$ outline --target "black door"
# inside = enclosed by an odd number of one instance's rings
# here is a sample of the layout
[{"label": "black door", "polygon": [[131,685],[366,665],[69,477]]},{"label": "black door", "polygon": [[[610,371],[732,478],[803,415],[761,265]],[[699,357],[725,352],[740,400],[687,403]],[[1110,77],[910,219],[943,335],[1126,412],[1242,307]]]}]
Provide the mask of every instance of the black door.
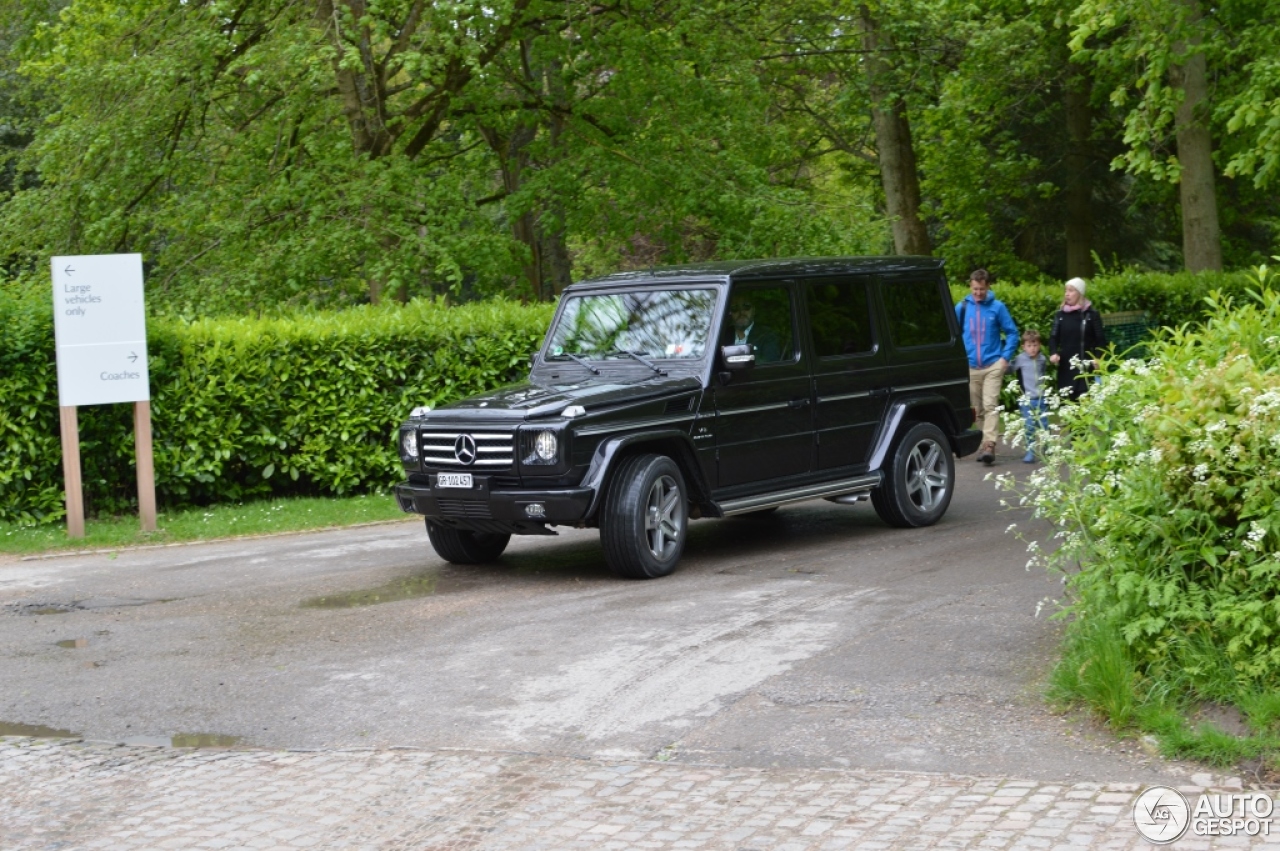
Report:
[{"label": "black door", "polygon": [[730,304],[720,339],[721,346],[741,342],[752,344],[758,361],[750,371],[735,373],[730,384],[715,387],[717,466],[717,486],[721,488],[740,486],[749,492],[753,483],[761,484],[760,490],[768,490],[770,481],[810,473],[813,463],[813,411],[809,368],[798,344],[794,288],[790,283],[777,281],[751,285],[735,285],[730,295]]},{"label": "black door", "polygon": [[888,378],[885,367],[886,352],[874,323],[869,276],[809,280],[804,285],[812,341],[817,447],[816,470],[821,471],[855,468],[867,462],[888,397]]}]

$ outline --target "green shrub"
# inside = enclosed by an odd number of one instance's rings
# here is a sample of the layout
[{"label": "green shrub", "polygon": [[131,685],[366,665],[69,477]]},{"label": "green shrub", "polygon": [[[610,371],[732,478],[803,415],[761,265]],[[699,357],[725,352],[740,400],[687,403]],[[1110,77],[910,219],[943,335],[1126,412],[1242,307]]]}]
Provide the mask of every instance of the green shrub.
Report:
[{"label": "green shrub", "polygon": [[[1087,295],[1101,313],[1145,311],[1153,326],[1177,326],[1190,322],[1200,322],[1207,316],[1205,299],[1212,291],[1236,299],[1243,297],[1250,288],[1257,288],[1256,279],[1247,273],[1188,273],[1170,274],[1127,271],[1089,280]],[[1005,303],[1019,329],[1034,327],[1047,339],[1054,315],[1062,302],[1063,284],[1022,284],[998,281],[993,288],[996,297]],[[952,280],[951,291],[955,302],[968,295],[967,280]]]},{"label": "green shrub", "polygon": [[[1205,305],[1210,317],[1202,328],[1165,329],[1156,335],[1149,360],[1105,360],[1103,378],[1076,404],[1059,404],[1055,423],[1041,443],[1047,461],[1020,484],[1008,475],[997,478],[1058,529],[1053,542],[1031,542],[1032,561],[1064,572],[1070,596],[1065,605],[1074,630],[1095,629],[1102,623],[1119,629],[1139,673],[1156,681],[1177,682],[1184,692],[1220,700],[1280,686],[1280,516],[1274,509],[1280,498],[1280,293],[1264,292],[1239,305],[1226,296],[1212,296]],[[1022,434],[1011,422],[1010,436]]]},{"label": "green shrub", "polygon": [[[345,494],[387,487],[402,475],[394,446],[395,428],[415,405],[443,403],[523,377],[532,351],[539,345],[552,308],[493,301],[453,307],[427,301],[402,306],[369,307],[281,319],[209,320],[187,323],[171,319],[151,319],[148,330],[157,497],[166,508],[267,496]],[[54,348],[48,297],[10,292],[0,298],[0,429],[6,448],[0,467],[0,520],[27,522],[55,521],[64,514]],[[131,405],[110,405],[79,408],[82,463],[87,512],[107,513],[129,510],[136,502]]]},{"label": "green shrub", "polygon": [[0,292],[0,448],[0,519],[31,523],[59,517],[64,513],[64,494],[60,471],[61,456],[58,432],[58,407],[51,299],[48,291],[6,289]]}]

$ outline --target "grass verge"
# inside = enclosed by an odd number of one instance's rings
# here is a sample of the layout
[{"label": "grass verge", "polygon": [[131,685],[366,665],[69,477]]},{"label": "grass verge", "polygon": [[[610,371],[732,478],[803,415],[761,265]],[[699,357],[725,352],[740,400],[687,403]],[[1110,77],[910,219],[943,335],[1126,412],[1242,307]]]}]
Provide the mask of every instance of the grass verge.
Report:
[{"label": "grass verge", "polygon": [[1135,736],[1165,757],[1193,759],[1224,768],[1234,768],[1274,782],[1280,775],[1280,696],[1273,691],[1245,690],[1231,678],[1231,667],[1209,643],[1189,644],[1182,656],[1184,670],[1215,671],[1219,674],[1193,688],[1184,675],[1157,676],[1143,673],[1117,627],[1104,623],[1075,621],[1068,627],[1062,657],[1050,677],[1050,697],[1059,704],[1085,707],[1102,718],[1118,734]]},{"label": "grass verge", "polygon": [[390,494],[373,494],[343,498],[307,498],[283,499],[186,509],[158,514],[156,532],[142,533],[137,515],[86,520],[85,538],[68,539],[65,524],[34,526],[0,524],[0,554],[27,555],[47,552],[104,549],[299,531],[399,519],[405,517]]}]

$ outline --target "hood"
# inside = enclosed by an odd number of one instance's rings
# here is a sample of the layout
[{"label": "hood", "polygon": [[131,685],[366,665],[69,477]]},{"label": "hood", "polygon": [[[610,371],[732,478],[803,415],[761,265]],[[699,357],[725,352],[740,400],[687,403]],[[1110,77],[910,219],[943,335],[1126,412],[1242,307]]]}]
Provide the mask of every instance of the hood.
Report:
[{"label": "hood", "polygon": [[633,381],[619,381],[611,377],[571,383],[538,383],[527,381],[499,388],[452,403],[431,412],[431,419],[455,417],[473,419],[478,415],[500,419],[535,419],[557,415],[568,405],[580,405],[590,413],[618,404],[639,402],[701,388],[701,382],[694,376],[655,376]]}]

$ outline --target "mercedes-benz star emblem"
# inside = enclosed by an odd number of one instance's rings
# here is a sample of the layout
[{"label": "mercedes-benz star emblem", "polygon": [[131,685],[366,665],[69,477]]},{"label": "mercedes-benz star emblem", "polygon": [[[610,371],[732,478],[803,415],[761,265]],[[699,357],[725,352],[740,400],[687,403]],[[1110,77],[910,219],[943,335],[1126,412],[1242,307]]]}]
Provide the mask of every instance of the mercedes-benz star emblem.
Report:
[{"label": "mercedes-benz star emblem", "polygon": [[477,447],[475,439],[469,434],[461,434],[455,439],[454,450],[455,457],[460,464],[470,465],[475,462],[477,455]]}]

